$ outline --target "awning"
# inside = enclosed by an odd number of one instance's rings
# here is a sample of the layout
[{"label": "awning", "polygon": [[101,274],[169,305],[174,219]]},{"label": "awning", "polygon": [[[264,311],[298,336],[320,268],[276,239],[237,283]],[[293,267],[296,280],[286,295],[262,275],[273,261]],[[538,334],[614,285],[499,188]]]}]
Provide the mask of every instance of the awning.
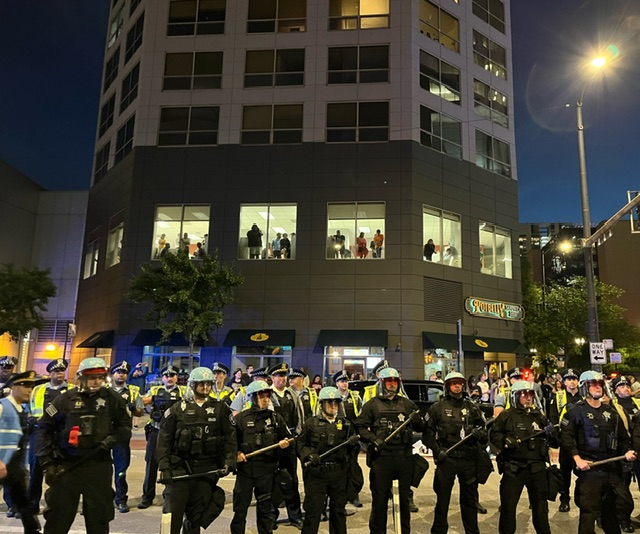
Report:
[{"label": "awning", "polygon": [[[165,346],[184,347],[189,346],[189,343],[181,333],[175,333],[171,335],[169,340],[160,344],[159,342],[162,336],[162,331],[159,329],[141,329],[130,344],[134,346],[152,346],[156,345]],[[200,341],[194,344],[199,347],[204,346],[217,346],[214,340],[211,339],[203,345]]]},{"label": "awning", "polygon": [[113,330],[109,330],[95,333],[91,336],[78,345],[77,344],[77,348],[112,348],[113,344],[115,331]]},{"label": "awning", "polygon": [[223,345],[229,347],[236,346],[249,347],[253,346],[260,347],[268,346],[272,347],[281,346],[295,346],[295,330],[275,330],[259,329],[245,330],[238,329],[229,331],[224,341]]},{"label": "awning", "polygon": [[382,347],[387,348],[388,344],[388,330],[320,330],[317,340],[316,346],[320,347],[333,346],[362,347]]},{"label": "awning", "polygon": [[[463,351],[512,353],[519,354],[528,354],[529,350],[517,339],[509,339],[495,338],[476,336],[468,336],[462,335],[462,345]],[[423,332],[423,349],[430,349],[440,348],[445,349],[457,349],[458,343],[456,334],[448,334]]]}]

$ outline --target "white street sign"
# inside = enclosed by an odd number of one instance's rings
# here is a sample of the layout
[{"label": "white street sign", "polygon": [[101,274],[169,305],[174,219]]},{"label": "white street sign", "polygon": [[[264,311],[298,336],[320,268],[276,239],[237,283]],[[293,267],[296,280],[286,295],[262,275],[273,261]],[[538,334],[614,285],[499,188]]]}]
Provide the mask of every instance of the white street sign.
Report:
[{"label": "white street sign", "polygon": [[611,352],[609,355],[611,364],[612,363],[622,363],[622,357],[621,353],[615,352]]},{"label": "white street sign", "polygon": [[603,339],[604,346],[606,350],[613,350],[614,348],[614,346],[613,339]]},{"label": "white street sign", "polygon": [[590,362],[593,364],[598,364],[602,365],[607,363],[605,344],[600,342],[589,342],[590,350]]}]

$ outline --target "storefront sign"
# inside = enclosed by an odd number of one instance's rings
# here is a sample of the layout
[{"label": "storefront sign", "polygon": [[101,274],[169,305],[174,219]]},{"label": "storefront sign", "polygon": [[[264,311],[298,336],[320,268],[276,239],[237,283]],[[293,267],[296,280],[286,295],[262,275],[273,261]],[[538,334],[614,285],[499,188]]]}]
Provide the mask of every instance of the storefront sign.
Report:
[{"label": "storefront sign", "polygon": [[465,308],[468,313],[475,316],[516,321],[522,321],[524,317],[524,308],[519,304],[483,299],[475,297],[470,297],[465,300]]},{"label": "storefront sign", "polygon": [[250,339],[255,342],[263,342],[269,339],[269,335],[265,333],[257,333],[250,336]]}]

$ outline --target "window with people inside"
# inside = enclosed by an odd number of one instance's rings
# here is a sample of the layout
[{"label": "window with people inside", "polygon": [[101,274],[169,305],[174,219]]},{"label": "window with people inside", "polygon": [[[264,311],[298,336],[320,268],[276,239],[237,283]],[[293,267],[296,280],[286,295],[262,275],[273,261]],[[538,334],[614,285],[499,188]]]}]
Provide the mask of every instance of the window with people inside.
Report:
[{"label": "window with people inside", "polygon": [[120,222],[109,231],[107,242],[106,261],[106,268],[108,268],[121,263],[122,244],[124,232],[124,223]]},{"label": "window with people inside", "polygon": [[511,235],[509,230],[483,222],[479,222],[480,264],[480,269],[481,273],[512,279],[512,258]]},{"label": "window with people inside", "polygon": [[238,250],[238,259],[296,259],[296,240],[297,206],[293,204],[245,205],[240,206],[240,224]]},{"label": "window with people inside", "polygon": [[435,208],[427,206],[423,206],[423,260],[459,268],[462,268],[461,239],[461,219],[460,215]]},{"label": "window with people inside", "polygon": [[328,205],[328,232],[326,244],[326,259],[381,259],[385,257],[386,244],[385,239],[385,202],[361,202],[359,203],[332,203]]},{"label": "window with people inside", "polygon": [[167,254],[175,253],[179,250],[186,251],[192,259],[201,259],[208,254],[210,213],[210,205],[169,205],[167,206],[157,206],[156,210],[154,228],[154,235],[151,255],[153,259],[158,259]]}]

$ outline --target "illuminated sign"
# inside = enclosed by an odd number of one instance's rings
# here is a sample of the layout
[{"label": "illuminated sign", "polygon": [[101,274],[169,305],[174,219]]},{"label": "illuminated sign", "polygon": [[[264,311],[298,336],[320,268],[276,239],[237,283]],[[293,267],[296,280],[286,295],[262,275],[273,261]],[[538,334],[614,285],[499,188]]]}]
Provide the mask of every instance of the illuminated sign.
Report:
[{"label": "illuminated sign", "polygon": [[474,297],[470,297],[465,300],[465,308],[468,313],[474,316],[508,320],[515,321],[522,321],[525,314],[524,309],[521,305],[514,303],[495,301]]},{"label": "illuminated sign", "polygon": [[480,339],[475,339],[474,341],[476,345],[477,345],[483,348],[488,348],[488,344],[484,341]]},{"label": "illuminated sign", "polygon": [[262,342],[268,340],[270,336],[268,334],[264,333],[257,333],[250,336],[251,341],[258,342]]}]

